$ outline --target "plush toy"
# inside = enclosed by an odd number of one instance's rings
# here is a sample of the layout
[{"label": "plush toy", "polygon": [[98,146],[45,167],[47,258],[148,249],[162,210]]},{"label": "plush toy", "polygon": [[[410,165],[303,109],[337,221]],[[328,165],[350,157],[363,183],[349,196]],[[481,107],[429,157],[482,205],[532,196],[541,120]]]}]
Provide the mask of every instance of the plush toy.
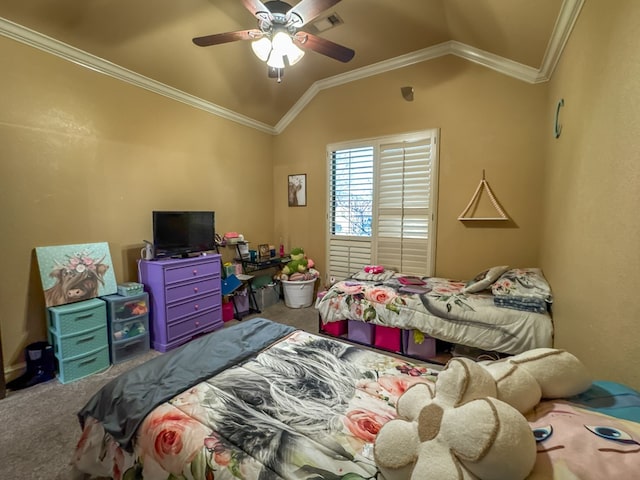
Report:
[{"label": "plush toy", "polygon": [[282,273],[288,276],[296,273],[300,273],[304,274],[308,268],[308,261],[305,257],[304,250],[298,247],[293,249],[290,254],[291,259],[283,269]]},{"label": "plush toy", "polygon": [[290,256],[292,261],[296,261],[305,259],[305,254],[303,249],[299,247],[298,247],[291,249]]},{"label": "plush toy", "polygon": [[380,265],[366,265],[363,269],[365,273],[379,274],[384,272],[384,267]]},{"label": "plush toy", "polygon": [[310,280],[319,277],[319,272],[313,268],[315,266],[315,262],[311,259],[307,258],[302,248],[298,247],[293,249],[290,254],[291,260],[283,269],[279,278],[281,280],[295,281]]},{"label": "plush toy", "polygon": [[399,399],[397,405],[398,418],[389,422],[382,427],[375,441],[374,454],[377,465],[386,480],[470,479],[491,480],[515,480],[527,478],[536,460],[536,442],[530,427],[522,412],[528,411],[544,398],[557,398],[575,395],[589,388],[592,380],[583,364],[574,356],[562,350],[548,349],[537,349],[499,361],[477,363],[464,357],[451,359],[434,384],[417,384],[409,388]]}]

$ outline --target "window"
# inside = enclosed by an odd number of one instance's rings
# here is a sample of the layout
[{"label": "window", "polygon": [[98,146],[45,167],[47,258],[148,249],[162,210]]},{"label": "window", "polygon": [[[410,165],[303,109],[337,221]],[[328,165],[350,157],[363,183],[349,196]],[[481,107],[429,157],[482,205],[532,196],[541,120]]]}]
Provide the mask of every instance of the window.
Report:
[{"label": "window", "polygon": [[418,133],[328,146],[329,177],[328,238],[328,276],[337,279],[346,278],[368,264],[379,264],[399,272],[420,275],[433,275],[433,259],[435,255],[435,196],[437,160],[437,129]]}]

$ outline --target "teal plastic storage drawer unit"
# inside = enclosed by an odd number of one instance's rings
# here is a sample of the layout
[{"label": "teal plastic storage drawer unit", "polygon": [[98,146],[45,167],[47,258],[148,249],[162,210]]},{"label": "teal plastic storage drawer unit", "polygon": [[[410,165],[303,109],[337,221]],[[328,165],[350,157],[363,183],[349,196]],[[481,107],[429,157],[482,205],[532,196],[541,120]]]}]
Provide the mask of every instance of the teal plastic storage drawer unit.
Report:
[{"label": "teal plastic storage drawer unit", "polygon": [[61,383],[68,383],[85,377],[106,369],[109,365],[106,308],[105,302],[99,299],[91,299],[85,301],[48,308],[48,327],[49,341],[53,346],[58,365],[58,378]]},{"label": "teal plastic storage drawer unit", "polygon": [[149,322],[148,307],[149,303],[147,292],[136,295],[123,296],[119,295],[110,295],[101,298],[107,303],[107,315],[109,334],[110,357],[113,364],[120,363],[150,350]]}]

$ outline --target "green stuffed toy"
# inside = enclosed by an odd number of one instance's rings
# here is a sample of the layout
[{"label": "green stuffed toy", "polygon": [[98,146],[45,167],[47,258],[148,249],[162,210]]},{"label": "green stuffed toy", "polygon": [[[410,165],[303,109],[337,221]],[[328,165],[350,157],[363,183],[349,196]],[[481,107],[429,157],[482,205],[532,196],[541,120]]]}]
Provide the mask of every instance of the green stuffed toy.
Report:
[{"label": "green stuffed toy", "polygon": [[308,261],[305,257],[304,251],[301,247],[296,247],[290,252],[291,260],[283,269],[282,272],[286,275],[291,275],[295,273],[305,273],[308,268]]}]

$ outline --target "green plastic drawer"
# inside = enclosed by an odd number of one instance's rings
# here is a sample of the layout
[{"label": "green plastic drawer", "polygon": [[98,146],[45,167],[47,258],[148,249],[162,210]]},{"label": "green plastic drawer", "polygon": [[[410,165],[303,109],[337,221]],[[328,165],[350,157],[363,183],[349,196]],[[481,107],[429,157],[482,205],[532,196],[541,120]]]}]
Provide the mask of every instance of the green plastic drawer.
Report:
[{"label": "green plastic drawer", "polygon": [[109,349],[107,345],[102,348],[83,355],[63,360],[58,357],[59,370],[58,374],[58,378],[61,383],[67,383],[81,379],[106,369],[110,366],[109,353]]},{"label": "green plastic drawer", "polygon": [[49,308],[49,328],[53,330],[56,334],[62,336],[82,332],[106,324],[106,306],[105,302],[99,299],[92,299],[81,302]]}]

